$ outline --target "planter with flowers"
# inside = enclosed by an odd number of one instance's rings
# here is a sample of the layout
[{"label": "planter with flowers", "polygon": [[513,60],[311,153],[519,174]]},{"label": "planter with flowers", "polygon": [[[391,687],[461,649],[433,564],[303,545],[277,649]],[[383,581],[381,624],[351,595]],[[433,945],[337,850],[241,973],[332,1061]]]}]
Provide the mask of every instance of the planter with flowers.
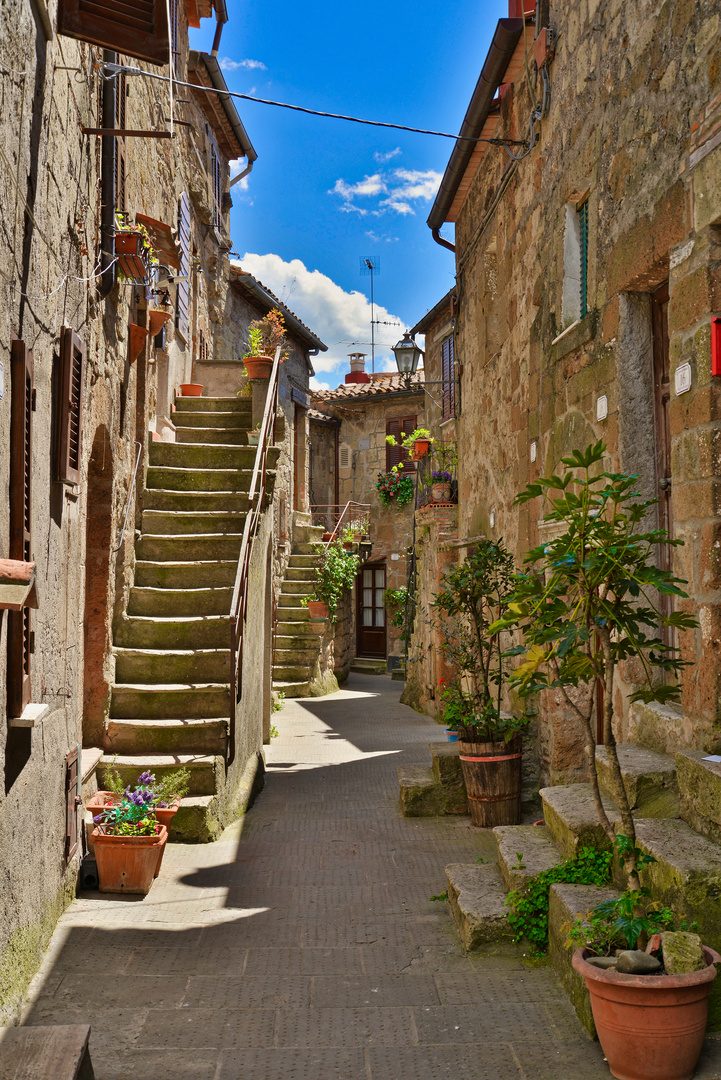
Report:
[{"label": "planter with flowers", "polygon": [[116,226],[114,245],[119,272],[126,281],[144,282],[149,278],[151,267],[159,262],[154,254],[150,236],[145,226],[137,222],[131,223],[127,215],[116,210]]},{"label": "planter with flowers", "polygon": [[434,502],[449,502],[451,497],[451,488],[452,474],[445,470],[437,470],[432,473],[431,495]]},{"label": "planter with flowers", "polygon": [[394,435],[387,435],[386,440],[389,445],[394,446],[399,445],[409,453],[413,460],[417,461],[423,458],[427,454],[435,440],[428,429],[421,428],[415,430],[411,433],[402,435],[399,444]]},{"label": "planter with flowers", "polygon": [[284,317],[280,309],[274,308],[262,319],[250,322],[248,332],[248,349],[243,358],[247,378],[266,380],[270,378],[275,352],[279,346],[282,350],[287,342]]},{"label": "planter with flowers", "polygon": [[394,466],[390,473],[379,473],[376,486],[381,501],[384,506],[400,509],[412,501],[414,494],[413,480],[411,476],[401,474],[402,465]]},{"label": "planter with flowers", "polygon": [[115,801],[105,807],[94,819],[96,825],[91,838],[98,870],[99,891],[103,892],[145,894],[150,890],[154,878],[158,873],[168,835],[168,828],[158,821],[153,806],[154,790],[150,787],[151,773],[142,773],[137,788],[132,792],[128,789]]}]

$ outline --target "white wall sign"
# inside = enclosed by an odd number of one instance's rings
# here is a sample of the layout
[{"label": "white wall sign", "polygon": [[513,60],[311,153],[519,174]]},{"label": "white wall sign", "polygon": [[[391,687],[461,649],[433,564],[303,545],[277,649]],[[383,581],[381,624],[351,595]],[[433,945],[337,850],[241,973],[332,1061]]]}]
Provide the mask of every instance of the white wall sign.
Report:
[{"label": "white wall sign", "polygon": [[493,528],[495,527],[495,509],[493,509],[490,513],[490,527]]},{"label": "white wall sign", "polygon": [[4,365],[0,362],[0,399],[4,398]]},{"label": "white wall sign", "polygon": [[692,378],[691,364],[687,362],[682,364],[676,369],[674,378],[675,386],[675,392],[677,396],[691,390]]},{"label": "white wall sign", "polygon": [[596,414],[597,421],[601,421],[606,419],[608,415],[608,402],[607,395],[602,395],[597,399]]},{"label": "white wall sign", "polygon": [[530,445],[530,458],[531,462],[535,462],[537,458],[537,441],[532,441]]}]

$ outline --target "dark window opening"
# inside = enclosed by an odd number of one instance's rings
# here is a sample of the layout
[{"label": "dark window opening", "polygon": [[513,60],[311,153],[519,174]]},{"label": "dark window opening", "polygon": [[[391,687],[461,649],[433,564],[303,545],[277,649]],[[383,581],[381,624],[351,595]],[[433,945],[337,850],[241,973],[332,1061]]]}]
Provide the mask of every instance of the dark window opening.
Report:
[{"label": "dark window opening", "polygon": [[582,319],[586,316],[588,309],[588,250],[589,204],[587,199],[578,209],[580,244],[580,318]]}]

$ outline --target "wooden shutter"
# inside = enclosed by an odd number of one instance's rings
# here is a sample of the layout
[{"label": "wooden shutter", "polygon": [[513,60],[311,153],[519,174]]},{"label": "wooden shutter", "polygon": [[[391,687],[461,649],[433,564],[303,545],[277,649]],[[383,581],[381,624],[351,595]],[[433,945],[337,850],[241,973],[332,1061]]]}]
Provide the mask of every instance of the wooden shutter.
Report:
[{"label": "wooden shutter", "polygon": [[455,385],[454,362],[454,339],[451,335],[442,342],[441,351],[442,385],[442,420],[446,420],[455,416]]},{"label": "wooden shutter", "polygon": [[65,861],[68,862],[78,848],[78,800],[79,796],[78,783],[78,750],[77,748],[66,756],[65,790],[66,808],[65,855]]},{"label": "wooden shutter", "polygon": [[415,469],[415,464],[409,454],[400,444],[403,435],[411,434],[416,429],[416,417],[411,417],[388,420],[386,424],[386,435],[393,435],[399,445],[393,446],[386,443],[386,471],[388,472],[395,466],[402,462],[404,466],[404,471],[411,471]]},{"label": "wooden shutter", "polygon": [[[125,212],[127,208],[126,191],[126,139],[122,137],[115,137],[116,165],[116,209]],[[116,79],[116,98],[115,125],[116,129],[126,130],[127,126],[126,112],[127,92],[127,78],[125,73],[120,73]],[[123,59],[119,57],[119,63]]]},{"label": "wooden shutter", "polygon": [[159,65],[168,64],[170,56],[169,33],[166,0],[59,0],[57,22],[58,33]]},{"label": "wooden shutter", "polygon": [[69,327],[63,327],[61,332],[60,347],[60,386],[58,435],[56,451],[56,478],[62,482],[80,483],[82,423],[82,407],[85,360],[85,345],[76,333]]},{"label": "wooden shutter", "polygon": [[[32,429],[33,395],[33,356],[22,341],[16,339],[11,342],[11,385],[12,389],[10,439],[10,559],[31,562],[31,522]],[[30,660],[32,648],[32,637],[29,607],[19,612],[8,612],[8,714],[15,717],[20,715],[24,707],[30,700]]]},{"label": "wooden shutter", "polygon": [[190,230],[190,207],[188,195],[184,192],[181,196],[179,202],[179,216],[178,241],[180,248],[180,276],[187,279],[178,283],[176,309],[176,326],[179,333],[187,344],[189,337],[189,299],[190,291],[189,287],[191,235]]}]

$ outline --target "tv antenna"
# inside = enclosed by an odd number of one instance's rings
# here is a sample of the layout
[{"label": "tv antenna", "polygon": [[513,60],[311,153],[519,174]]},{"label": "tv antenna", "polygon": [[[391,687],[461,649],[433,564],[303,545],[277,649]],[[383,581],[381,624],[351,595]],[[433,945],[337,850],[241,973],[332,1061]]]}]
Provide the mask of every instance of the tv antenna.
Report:
[{"label": "tv antenna", "polygon": [[372,372],[374,373],[375,369],[374,363],[375,359],[375,329],[374,306],[374,275],[380,273],[380,261],[379,257],[375,255],[360,257],[360,270],[361,276],[370,276],[371,327]]}]

